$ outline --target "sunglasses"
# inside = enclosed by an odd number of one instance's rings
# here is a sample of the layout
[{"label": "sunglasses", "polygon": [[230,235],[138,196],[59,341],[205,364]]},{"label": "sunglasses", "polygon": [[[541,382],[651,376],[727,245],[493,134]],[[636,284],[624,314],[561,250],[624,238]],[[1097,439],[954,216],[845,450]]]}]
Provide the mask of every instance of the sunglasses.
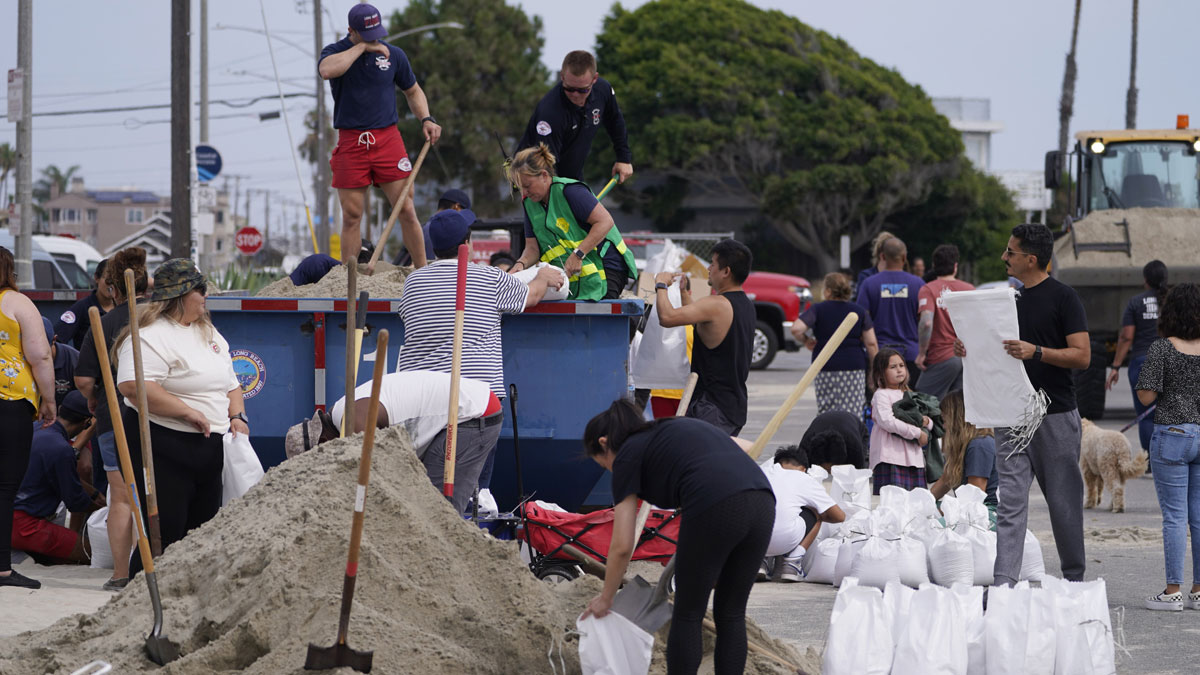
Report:
[{"label": "sunglasses", "polygon": [[198,291],[202,295],[207,295],[207,283],[202,283],[198,285],[192,290]]},{"label": "sunglasses", "polygon": [[1037,254],[1028,253],[1021,251],[1015,251],[1010,248],[1006,248],[1006,252],[1008,256],[1021,255],[1027,255],[1032,256]]},{"label": "sunglasses", "polygon": [[589,93],[593,86],[581,87],[571,87],[564,84],[562,86],[562,88],[565,92],[570,93],[586,94]]}]

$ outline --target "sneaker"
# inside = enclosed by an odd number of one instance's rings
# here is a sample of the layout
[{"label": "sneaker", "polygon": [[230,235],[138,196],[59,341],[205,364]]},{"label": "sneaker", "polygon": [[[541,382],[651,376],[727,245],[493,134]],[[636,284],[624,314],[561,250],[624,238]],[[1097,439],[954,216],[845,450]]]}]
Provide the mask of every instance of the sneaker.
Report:
[{"label": "sneaker", "polygon": [[124,589],[128,584],[130,579],[127,577],[125,578],[111,578],[103,584],[102,589],[108,591],[118,592]]},{"label": "sneaker", "polygon": [[756,581],[765,581],[769,579],[771,575],[773,566],[773,558],[767,557],[762,560],[756,577]]},{"label": "sneaker", "polygon": [[38,589],[42,586],[39,581],[26,577],[15,570],[12,570],[8,576],[0,576],[0,586],[6,586],[21,587],[31,589]]},{"label": "sneaker", "polygon": [[801,582],[804,576],[801,565],[802,558],[785,558],[780,558],[779,566],[781,570],[778,576],[778,580],[784,582]]},{"label": "sneaker", "polygon": [[1200,610],[1200,592],[1189,592],[1184,599],[1184,605],[1186,609]]},{"label": "sneaker", "polygon": [[1178,592],[1171,594],[1161,593],[1146,598],[1145,603],[1145,607],[1150,610],[1165,611],[1181,611],[1184,605],[1182,592]]}]

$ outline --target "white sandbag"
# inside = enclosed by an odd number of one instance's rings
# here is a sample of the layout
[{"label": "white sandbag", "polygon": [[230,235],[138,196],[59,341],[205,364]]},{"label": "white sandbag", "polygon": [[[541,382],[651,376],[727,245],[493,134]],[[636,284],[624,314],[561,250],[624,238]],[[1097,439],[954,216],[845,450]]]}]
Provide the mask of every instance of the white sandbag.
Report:
[{"label": "white sandbag", "polygon": [[833,500],[844,509],[848,505],[853,504],[865,509],[871,509],[871,490],[870,481],[872,472],[868,469],[858,469],[851,465],[833,465],[831,473],[832,479],[830,494]]},{"label": "white sandbag", "polygon": [[971,544],[967,539],[947,527],[938,534],[928,552],[930,573],[933,583],[949,587],[956,583],[971,585],[974,580],[974,562]]},{"label": "white sandbag", "polygon": [[893,509],[899,511],[904,511],[907,504],[907,491],[895,485],[888,485],[881,488],[879,494],[879,501],[877,509]]},{"label": "white sandbag", "polygon": [[1030,588],[1030,604],[1027,639],[1024,662],[1024,668],[1026,675],[1053,675],[1055,670],[1056,652],[1056,638],[1055,619],[1052,593],[1043,588]]},{"label": "white sandbag", "polygon": [[819,482],[824,482],[830,478],[830,474],[820,465],[813,465],[808,467],[807,472],[808,474]]},{"label": "white sandbag", "polygon": [[889,618],[893,636],[899,637],[910,620],[910,611],[911,601],[916,592],[915,588],[910,588],[902,583],[890,582],[884,589],[884,601],[885,609]]},{"label": "white sandbag", "polygon": [[994,571],[997,541],[995,532],[972,526],[965,533],[964,538],[970,543],[973,565],[973,584],[979,586],[990,586],[994,581]]},{"label": "white sandbag", "polygon": [[940,514],[938,510],[935,498],[927,488],[915,488],[906,492],[906,505],[910,518],[937,518]]},{"label": "white sandbag", "polygon": [[222,506],[235,498],[241,497],[263,477],[264,473],[260,460],[254,451],[246,434],[235,434],[231,432],[223,435],[224,453],[224,464],[222,472]]},{"label": "white sandbag", "polygon": [[909,620],[897,640],[891,674],[896,675],[967,675],[968,660],[965,628],[959,602],[949,589],[927,584],[916,591],[909,608]]},{"label": "white sandbag", "polygon": [[1025,675],[1024,656],[1027,645],[1031,594],[1027,582],[1019,582],[1015,587],[995,586],[988,590],[988,605],[985,615],[986,637],[986,675]]},{"label": "white sandbag", "polygon": [[944,496],[939,505],[943,522],[947,528],[955,529],[962,518],[963,505],[952,492]]},{"label": "white sandbag", "polygon": [[954,495],[960,502],[978,504],[983,505],[986,498],[986,492],[978,487],[969,483],[961,486],[954,489]]},{"label": "white sandbag", "polygon": [[[651,310],[646,318],[645,326],[635,347],[631,345],[629,366],[634,386],[641,389],[682,389],[690,372],[690,364],[687,357],[686,330],[683,326],[664,328],[659,321],[657,310]],[[673,307],[681,306],[679,286],[676,281],[668,288],[668,299]]]},{"label": "white sandbag", "polygon": [[810,547],[802,560],[802,569],[805,575],[804,581],[814,583],[833,584],[838,554],[841,544],[841,539],[825,539]]},{"label": "white sandbag", "polygon": [[870,512],[869,530],[872,535],[894,539],[899,537],[903,531],[904,513],[899,509],[881,505],[874,510]]},{"label": "white sandbag", "polygon": [[835,598],[821,671],[823,675],[887,675],[891,668],[894,646],[890,620],[883,602],[883,595],[879,589],[857,585],[853,577],[849,577]]},{"label": "white sandbag", "polygon": [[512,274],[513,277],[527,285],[533,281],[540,269],[548,267],[557,272],[561,285],[557,288],[551,285],[547,287],[543,301],[549,301],[566,300],[570,292],[569,284],[564,271],[560,268],[544,262],[539,262],[535,266],[523,269],[520,271]]},{"label": "white sandbag", "polygon": [[927,550],[925,544],[919,539],[904,535],[897,543],[897,556],[896,565],[900,584],[915,588],[924,583],[929,583]]},{"label": "white sandbag", "polygon": [[1113,636],[1107,598],[1105,581],[1101,579],[1089,582],[1071,582],[1045,575],[1042,581],[1043,589],[1052,596],[1056,642],[1055,675],[1097,674],[1106,675],[1116,672]]},{"label": "white sandbag", "polygon": [[888,583],[900,581],[899,574],[897,541],[889,540],[878,536],[870,538],[854,555],[848,575],[857,578],[861,585],[871,586],[883,590]]},{"label": "white sandbag", "polygon": [[109,506],[104,506],[89,515],[86,526],[91,550],[91,556],[90,567],[96,569],[113,569],[114,563],[107,532],[107,518],[109,511]]},{"label": "white sandbag", "polygon": [[840,586],[844,578],[850,575],[855,554],[867,543],[869,537],[863,536],[852,537],[841,541],[838,549],[838,553],[832,582],[834,586]]},{"label": "white sandbag", "polygon": [[841,538],[842,528],[842,523],[828,523],[822,522],[820,527],[817,532],[815,542],[820,542],[832,538]]},{"label": "white sandbag", "polygon": [[982,602],[983,594],[983,588],[976,586],[969,586],[962,584],[955,584],[951,590],[959,604],[964,624],[967,650],[967,673],[986,673],[986,627]]},{"label": "white sandbag", "polygon": [[577,629],[580,634],[579,653],[583,675],[645,675],[649,670],[654,637],[618,612],[610,612],[601,619],[591,616],[577,620]]},{"label": "white sandbag", "polygon": [[991,530],[990,514],[986,506],[981,502],[958,500],[959,510],[958,518],[955,528],[957,532],[964,535],[970,530]]},{"label": "white sandbag", "polygon": [[1040,581],[1045,575],[1044,559],[1040,543],[1032,531],[1027,529],[1023,549],[1022,565],[1018,580],[1025,580]]}]

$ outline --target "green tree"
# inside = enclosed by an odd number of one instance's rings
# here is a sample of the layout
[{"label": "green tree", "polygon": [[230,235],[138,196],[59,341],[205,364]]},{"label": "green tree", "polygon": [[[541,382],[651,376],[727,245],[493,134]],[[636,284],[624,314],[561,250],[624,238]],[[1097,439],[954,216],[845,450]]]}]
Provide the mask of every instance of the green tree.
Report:
[{"label": "green tree", "polygon": [[[480,215],[494,215],[514,207],[501,174],[503,159],[495,134],[499,134],[505,148],[514,147],[535,105],[548,88],[549,73],[539,60],[543,43],[541,19],[499,0],[413,0],[403,11],[392,14],[389,32],[396,33],[409,27],[456,20],[464,26],[464,30],[442,29],[400,38],[394,42],[407,53],[418,81],[429,100],[431,112],[443,126],[443,135],[421,171],[422,183],[428,184],[433,176],[446,187],[463,187],[473,194],[473,210]],[[414,161],[423,140],[419,121],[414,119],[403,96],[398,94],[401,130]]]},{"label": "green tree", "polygon": [[49,165],[41,170],[41,176],[32,186],[32,196],[39,204],[43,204],[51,198],[51,186],[57,186],[58,195],[68,192],[71,179],[75,176],[80,169],[80,165],[74,165],[68,168],[65,172],[55,165]]},{"label": "green tree", "polygon": [[868,243],[895,214],[924,202],[940,181],[951,179],[960,171],[961,138],[935,110],[925,93],[893,71],[860,56],[846,43],[781,12],[761,10],[739,0],[659,0],[629,12],[615,5],[597,39],[599,61],[619,92],[637,167],[686,180],[692,192],[706,192],[755,206],[784,239],[814,259],[820,272],[836,270],[840,235],[850,235],[852,249]]}]

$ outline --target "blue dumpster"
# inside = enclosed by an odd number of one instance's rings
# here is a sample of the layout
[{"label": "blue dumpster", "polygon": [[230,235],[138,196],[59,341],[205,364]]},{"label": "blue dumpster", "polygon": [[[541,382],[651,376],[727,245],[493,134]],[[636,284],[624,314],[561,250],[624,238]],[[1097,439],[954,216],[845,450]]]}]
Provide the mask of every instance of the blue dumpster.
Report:
[{"label": "blue dumpster", "polygon": [[[582,436],[587,420],[627,393],[628,322],[643,312],[640,299],[594,302],[548,302],[502,319],[505,382],[518,385],[518,429],[525,491],[570,510],[579,510],[604,470],[582,455]],[[311,416],[316,406],[332,406],[345,392],[345,299],[211,297],[207,301],[215,325],[229,342],[236,372],[244,388],[254,447],[268,468],[284,460],[283,442],[287,427]],[[367,332],[363,345],[364,363],[360,365],[358,383],[368,381],[376,354],[375,336],[382,327],[390,332],[387,367],[393,371],[403,339],[403,325],[397,313],[398,300],[371,300],[368,305]],[[507,402],[491,488],[502,508],[510,508],[518,501],[511,415]]]}]

